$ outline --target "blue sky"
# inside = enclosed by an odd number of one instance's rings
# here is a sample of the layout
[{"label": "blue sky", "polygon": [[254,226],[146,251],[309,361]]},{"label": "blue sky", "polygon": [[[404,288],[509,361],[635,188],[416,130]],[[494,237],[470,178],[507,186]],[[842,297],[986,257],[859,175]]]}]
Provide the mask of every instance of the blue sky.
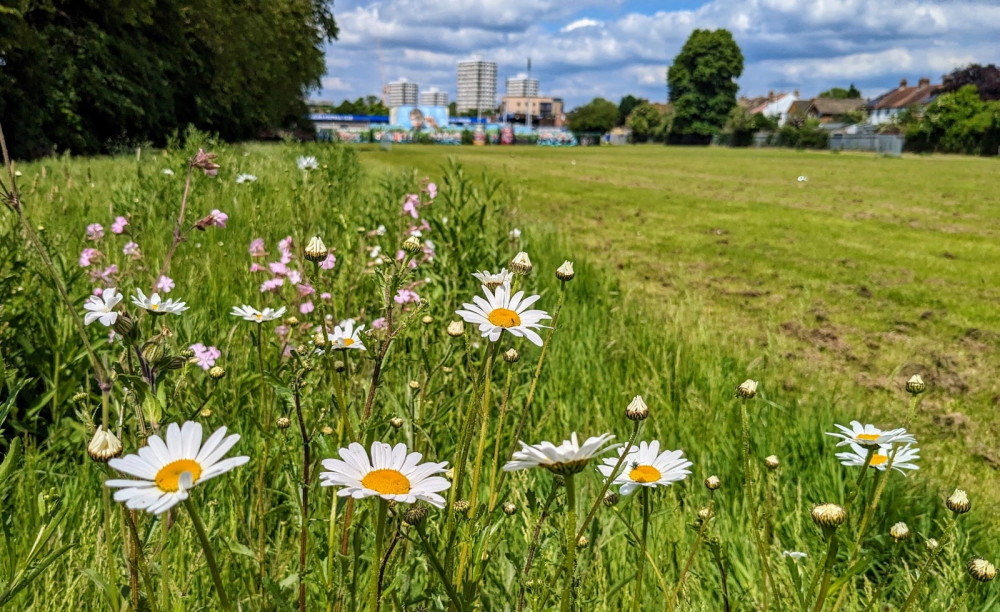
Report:
[{"label": "blue sky", "polygon": [[854,83],[869,98],[897,86],[902,77],[913,83],[925,76],[936,82],[951,69],[971,63],[1000,63],[996,24],[1000,23],[1000,2],[943,0],[668,0],[657,2],[650,0],[383,0],[372,2],[337,0],[334,10],[341,30],[340,39],[327,46],[327,74],[314,98],[337,101],[380,92],[382,82],[405,78],[419,84],[422,91],[435,87],[455,97],[456,62],[474,54],[498,62],[498,93],[503,93],[504,79],[525,71],[526,58],[532,57],[532,75],[540,80],[540,94],[564,98],[569,109],[600,95],[616,102],[627,93],[657,101],[666,100],[665,70],[694,28],[729,28],[746,57],[740,94],[765,96],[768,91],[799,91],[808,98],[827,88]]}]

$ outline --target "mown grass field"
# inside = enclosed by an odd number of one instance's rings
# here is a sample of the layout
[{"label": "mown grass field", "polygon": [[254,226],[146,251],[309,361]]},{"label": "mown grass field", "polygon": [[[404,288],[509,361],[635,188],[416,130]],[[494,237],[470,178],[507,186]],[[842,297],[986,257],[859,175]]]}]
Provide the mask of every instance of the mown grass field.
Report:
[{"label": "mown grass field", "polygon": [[[860,512],[849,515],[844,547],[834,565],[829,610],[846,583],[841,610],[863,609],[884,577],[892,577],[879,597],[898,607],[916,581],[927,537],[945,542],[916,610],[987,609],[997,603],[994,585],[974,590],[961,565],[973,553],[996,559],[996,430],[992,420],[998,361],[996,301],[994,163],[964,158],[879,159],[862,156],[646,147],[602,149],[396,147],[391,151],[326,145],[231,146],[201,142],[219,152],[219,177],[193,176],[188,225],[216,208],[230,215],[226,226],[189,231],[170,268],[174,296],[192,308],[178,317],[137,317],[145,338],[168,326],[160,340],[171,355],[196,342],[219,347],[226,377],[216,382],[192,363],[163,375],[158,392],[137,399],[132,360],[98,323],[85,329],[105,367],[121,372],[108,396],[111,423],[130,453],[143,444],[139,413],[153,426],[194,418],[209,431],[222,424],[244,436],[232,453],[250,456],[250,463],[191,491],[214,542],[230,600],[244,609],[295,609],[301,577],[309,610],[364,609],[376,535],[375,503],[359,503],[341,553],[346,502],[315,482],[318,461],[346,444],[335,396],[346,397],[347,421],[363,441],[405,442],[432,460],[455,462],[468,409],[483,395],[475,377],[486,365],[487,343],[467,324],[464,340],[446,336],[444,327],[479,288],[471,272],[505,266],[519,249],[529,251],[535,270],[520,283],[550,314],[565,296],[521,438],[531,442],[612,432],[622,442],[633,428],[622,413],[633,396],[641,393],[651,408],[640,437],[686,452],[692,476],[652,495],[648,561],[639,609],[660,609],[676,590],[677,610],[721,610],[719,564],[726,569],[732,610],[761,610],[765,591],[747,511],[759,507],[768,526],[767,554],[786,610],[804,608],[799,596],[822,568],[825,541],[808,514],[814,502],[846,502],[859,469],[840,466],[829,430],[854,418],[894,428],[908,412],[904,379],[917,372],[928,382],[914,424],[921,470],[890,478],[856,564],[848,555]],[[182,506],[162,517],[134,516],[150,585],[131,568],[126,515],[101,487],[115,472],[89,459],[84,449],[102,412],[102,397],[73,320],[13,215],[5,212],[0,228],[0,338],[7,398],[24,383],[4,425],[4,452],[15,436],[24,442],[24,457],[0,487],[0,598],[21,574],[39,530],[46,530],[36,562],[66,547],[10,600],[22,609],[129,609],[138,589],[142,610],[218,609],[205,558]],[[170,242],[184,187],[185,164],[200,142],[186,148],[119,158],[56,158],[18,166],[25,209],[78,311],[95,285],[77,261],[82,248],[97,246],[120,268],[113,280],[126,295],[153,285]],[[459,591],[463,609],[513,610],[523,590],[527,609],[552,609],[560,599],[565,496],[557,491],[547,520],[538,527],[554,478],[541,469],[509,476],[498,495],[516,507],[463,519],[432,507],[424,529],[447,570],[443,577],[396,513],[388,526],[406,535],[387,563],[382,609],[449,609],[446,581]],[[307,313],[292,283],[266,294],[249,264],[276,259],[278,240],[292,236],[294,256],[334,316],[371,324],[386,312],[383,283],[372,253],[377,246],[391,261],[414,220],[401,210],[407,194],[419,192],[428,176],[440,192],[421,212],[436,254],[403,280],[427,305],[390,305],[401,328],[374,388],[374,357],[386,332],[365,336],[368,352],[353,352],[342,373],[325,358],[313,357],[308,372],[283,346],[308,347],[323,307]],[[621,609],[635,602],[641,504],[637,493],[598,511],[576,560],[575,609]],[[499,428],[497,412],[505,394],[514,416],[531,394],[540,348],[504,335],[498,346],[520,350],[520,362],[495,365],[485,439],[513,445],[512,416]],[[299,376],[312,460],[310,504],[300,508],[302,443],[297,428],[277,430],[268,418],[296,415],[289,389]],[[752,471],[760,477],[751,495],[742,490],[740,409],[733,388],[747,377],[761,381],[759,396],[749,402]],[[284,338],[264,325],[258,362],[254,325],[228,315],[241,304],[290,308]],[[710,496],[701,482],[712,473],[721,477],[712,519],[682,587],[677,586],[698,533],[691,525]],[[942,537],[950,518],[942,499],[961,484],[974,502],[952,539]],[[313,234],[335,249],[337,265],[325,273],[304,264],[301,251]],[[599,494],[601,480],[590,468],[576,477],[581,516]],[[87,241],[85,227],[99,221],[107,229],[116,215],[127,215],[130,234]],[[916,536],[894,548],[887,528],[904,519]],[[489,498],[485,477],[473,493],[469,465],[460,498]],[[576,277],[563,287],[553,272],[567,258],[576,263]],[[259,236],[270,257],[254,261],[246,249]],[[306,572],[299,574],[300,526],[307,534]],[[138,261],[120,255],[129,237],[143,249]],[[295,168],[301,155],[317,156],[315,171]],[[778,455],[780,470],[764,471],[764,456]],[[797,563],[781,556],[786,549],[809,553]],[[239,173],[257,174],[257,182],[236,184]],[[537,547],[530,571],[523,571],[531,548]],[[371,417],[361,415],[374,389]]]}]

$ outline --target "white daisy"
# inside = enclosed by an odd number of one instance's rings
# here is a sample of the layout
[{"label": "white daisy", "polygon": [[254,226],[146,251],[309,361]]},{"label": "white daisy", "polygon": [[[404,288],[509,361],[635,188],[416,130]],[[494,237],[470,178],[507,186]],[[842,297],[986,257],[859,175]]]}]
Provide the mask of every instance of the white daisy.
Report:
[{"label": "white daisy", "polygon": [[163,175],[172,176],[174,175],[174,171],[170,168],[166,168],[162,170]]},{"label": "white daisy", "polygon": [[796,561],[807,557],[807,553],[803,552],[795,551],[786,551],[788,550],[782,552],[782,557],[787,557],[792,559]]},{"label": "white daisy", "polygon": [[317,160],[314,156],[303,156],[297,158],[297,165],[299,169],[304,171],[309,170],[317,169],[319,166]]},{"label": "white daisy", "polygon": [[106,327],[112,326],[116,321],[119,313],[113,310],[116,305],[122,300],[123,296],[112,287],[103,290],[100,296],[93,295],[89,296],[87,302],[83,305],[86,312],[84,319],[85,324],[88,325],[98,320]]},{"label": "white daisy", "polygon": [[504,267],[497,273],[492,273],[485,270],[481,272],[474,272],[473,275],[483,286],[493,289],[506,283],[508,284],[512,281],[513,274]]},{"label": "white daisy", "polygon": [[166,442],[155,434],[147,439],[148,445],[139,449],[137,454],[132,454],[109,461],[109,466],[119,471],[139,478],[141,480],[113,479],[105,482],[106,486],[119,489],[114,495],[115,501],[124,502],[128,508],[158,514],[164,512],[188,497],[188,491],[194,486],[231,470],[248,462],[250,457],[244,456],[221,459],[241,437],[237,434],[226,436],[226,427],[218,428],[202,445],[202,427],[199,423],[188,421],[180,427],[174,422],[167,427]]},{"label": "white daisy", "polygon": [[800,175],[797,179],[798,182],[808,182],[808,177],[804,176],[805,175]]},{"label": "white daisy", "polygon": [[141,289],[136,289],[137,295],[132,297],[132,303],[155,314],[179,314],[188,309],[184,301],[176,301],[172,299],[162,300],[158,293],[153,293],[148,299]]},{"label": "white daisy", "polygon": [[241,307],[234,306],[230,314],[234,316],[240,317],[247,321],[261,323],[279,318],[285,313],[286,307],[282,306],[276,310],[271,308],[265,308],[262,312],[248,305],[244,305]]},{"label": "white daisy", "polygon": [[239,174],[236,178],[236,184],[242,184],[246,182],[254,182],[257,180],[257,176],[252,174],[248,174],[244,173],[245,174]]},{"label": "white daisy", "polygon": [[[624,462],[625,468],[611,484],[620,486],[619,492],[626,496],[641,486],[653,488],[660,486],[667,486],[684,479],[691,472],[687,468],[693,464],[684,458],[682,450],[659,452],[659,442],[655,440],[648,444],[644,441],[630,450]],[[605,458],[602,465],[597,468],[606,479],[610,476],[618,462],[618,458]],[[619,458],[625,449],[619,448]]]},{"label": "white daisy", "polygon": [[611,434],[603,434],[597,437],[590,437],[581,446],[578,441],[577,434],[573,432],[570,440],[564,440],[558,447],[547,440],[535,445],[529,445],[520,440],[521,449],[512,455],[512,460],[503,466],[503,471],[511,471],[541,467],[560,474],[573,474],[582,471],[587,463],[596,453],[609,450],[614,447],[601,448],[615,436]]},{"label": "white daisy", "polygon": [[851,421],[851,428],[838,424],[834,425],[844,433],[828,432],[826,434],[843,439],[836,446],[841,446],[852,443],[865,447],[872,447],[897,443],[915,443],[916,439],[903,428],[888,430],[882,430],[871,424],[863,424],[858,421]]},{"label": "white daisy", "polygon": [[[328,332],[327,337],[330,348],[334,350],[343,350],[348,349],[367,350],[361,339],[360,334],[366,326],[363,324],[355,328],[355,323],[354,319],[347,319],[340,322],[339,325],[334,326],[333,332]],[[317,353],[322,353],[323,349],[318,349]]]},{"label": "white daisy", "polygon": [[355,442],[339,450],[340,459],[324,459],[321,464],[327,471],[320,473],[321,486],[345,487],[337,491],[338,496],[358,499],[375,496],[402,503],[414,503],[420,499],[439,508],[444,508],[445,499],[436,493],[450,488],[450,483],[445,478],[435,475],[446,471],[447,462],[436,463],[432,462],[420,463],[422,456],[419,452],[408,453],[406,445],[402,443],[391,446],[386,443],[376,441],[371,444],[371,458],[363,446]]},{"label": "white daisy", "polygon": [[[919,459],[919,450],[908,443],[903,446],[896,448],[896,454],[891,467],[905,475],[907,470],[916,470],[920,468],[913,461]],[[836,457],[841,460],[842,465],[852,467],[860,467],[865,465],[868,449],[854,443],[850,443],[851,451],[838,453]],[[893,449],[891,445],[880,446],[871,459],[870,466],[880,470],[884,471],[888,463],[889,455]]]},{"label": "white daisy", "polygon": [[463,308],[455,312],[467,322],[478,325],[483,337],[488,337],[490,341],[496,342],[505,330],[517,337],[523,336],[536,345],[542,346],[542,338],[531,328],[543,328],[539,321],[552,318],[544,311],[527,309],[539,299],[540,295],[534,295],[524,298],[524,291],[519,291],[511,295],[509,285],[501,285],[493,292],[486,286],[482,286],[486,299],[479,296],[473,296],[474,304],[464,303]]}]

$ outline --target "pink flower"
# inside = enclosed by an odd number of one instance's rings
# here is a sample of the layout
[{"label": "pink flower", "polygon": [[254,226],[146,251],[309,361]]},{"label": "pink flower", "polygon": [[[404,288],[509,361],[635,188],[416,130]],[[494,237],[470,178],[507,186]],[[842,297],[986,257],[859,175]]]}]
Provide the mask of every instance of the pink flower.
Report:
[{"label": "pink flower", "polygon": [[167,276],[161,275],[158,280],[155,286],[158,290],[168,294],[175,286],[175,284],[173,280]]},{"label": "pink flower", "polygon": [[204,173],[209,176],[216,176],[220,166],[212,161],[217,155],[210,153],[206,153],[203,149],[199,149],[197,154],[192,163],[193,166],[203,169]]},{"label": "pink flower", "polygon": [[330,301],[332,297],[332,294],[328,292],[324,292],[320,294],[320,298],[325,301]]},{"label": "pink flower", "polygon": [[278,245],[279,250],[285,253],[291,253],[293,241],[292,236],[288,236],[281,240]]},{"label": "pink flower", "polygon": [[304,314],[308,314],[314,311],[314,305],[312,301],[306,301],[301,304],[299,310],[300,308],[300,313]]},{"label": "pink flower", "polygon": [[[396,256],[396,261],[401,261],[405,259],[406,255],[403,250],[398,250]],[[418,266],[416,260],[411,259],[408,263],[408,268],[414,269]]]},{"label": "pink flower", "polygon": [[301,297],[305,297],[315,293],[315,289],[309,284],[298,284],[297,288]]},{"label": "pink flower", "polygon": [[130,241],[125,244],[122,250],[123,254],[133,259],[137,259],[141,258],[141,254],[139,246],[135,241]]},{"label": "pink flower", "polygon": [[393,299],[396,303],[401,304],[412,302],[418,303],[420,299],[419,295],[411,289],[401,288]]},{"label": "pink flower", "polygon": [[289,269],[288,274],[286,275],[291,285],[292,284],[298,284],[302,281],[301,274],[298,270],[293,269]]},{"label": "pink flower", "polygon": [[260,292],[275,291],[282,286],[284,282],[284,278],[278,277],[263,282],[260,287]]},{"label": "pink flower", "polygon": [[282,276],[287,275],[289,271],[285,263],[279,262],[271,262],[267,265],[271,273]]},{"label": "pink flower", "polygon": [[115,220],[111,226],[111,231],[115,234],[122,234],[128,224],[127,218],[123,216],[117,216]]},{"label": "pink flower", "polygon": [[81,253],[78,263],[80,267],[89,267],[94,262],[103,256],[101,252],[93,248],[85,248]]},{"label": "pink flower", "polygon": [[104,230],[102,226],[98,223],[94,223],[86,226],[86,235],[87,239],[94,241],[101,239],[104,235]]},{"label": "pink flower", "polygon": [[262,238],[257,238],[252,241],[248,250],[251,257],[263,257],[267,255],[264,242]]},{"label": "pink flower", "polygon": [[419,217],[417,209],[419,205],[419,196],[416,194],[408,194],[404,202],[403,209],[403,214],[410,214],[415,219]]},{"label": "pink flower", "polygon": [[91,281],[95,283],[99,281],[105,284],[112,284],[111,276],[118,273],[118,269],[117,265],[113,264],[101,271],[93,270],[90,273]]},{"label": "pink flower", "polygon": [[203,231],[209,226],[213,226],[225,228],[229,216],[215,208],[205,217],[199,220],[195,225],[196,228]]},{"label": "pink flower", "polygon": [[275,330],[276,335],[278,336],[282,343],[286,343],[291,330],[290,325],[282,324],[277,326]]},{"label": "pink flower", "polygon": [[437,187],[435,183],[431,182],[426,186],[426,191],[430,199],[436,198],[437,192]]},{"label": "pink flower", "polygon": [[99,297],[102,296],[104,289],[100,287],[95,287],[92,293],[94,295]]},{"label": "pink flower", "polygon": [[221,357],[221,352],[214,346],[207,347],[200,343],[196,343],[188,347],[195,353],[193,358],[198,365],[207,371],[215,365],[215,360]]},{"label": "pink flower", "polygon": [[250,272],[265,272],[269,269],[255,262],[251,264],[250,268]]},{"label": "pink flower", "polygon": [[383,329],[387,327],[387,323],[385,317],[380,317],[372,322],[372,327],[375,329]]},{"label": "pink flower", "polygon": [[336,261],[336,257],[332,253],[328,253],[327,257],[319,263],[319,268],[326,270],[333,269],[335,265]]}]

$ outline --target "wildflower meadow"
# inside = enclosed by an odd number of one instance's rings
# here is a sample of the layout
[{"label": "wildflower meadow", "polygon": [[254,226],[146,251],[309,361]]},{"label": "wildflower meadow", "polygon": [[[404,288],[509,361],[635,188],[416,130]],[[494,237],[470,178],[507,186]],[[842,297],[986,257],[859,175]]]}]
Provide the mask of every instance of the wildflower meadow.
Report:
[{"label": "wildflower meadow", "polygon": [[518,210],[533,195],[498,171],[477,171],[446,161],[435,178],[411,169],[373,169],[361,158],[381,153],[331,144],[225,145],[195,131],[181,144],[110,158],[51,157],[25,165],[6,162],[0,185],[5,206],[0,227],[0,450],[0,607],[29,610],[630,610],[844,610],[988,610],[1000,607],[993,582],[998,545],[991,493],[957,482],[963,468],[935,462],[943,447],[920,419],[921,403],[936,392],[928,373],[901,369],[878,412],[836,402],[833,392],[800,402],[777,365],[702,332],[689,320],[655,315],[632,299],[622,277],[601,263],[600,249],[582,249],[556,227],[530,223]]}]

